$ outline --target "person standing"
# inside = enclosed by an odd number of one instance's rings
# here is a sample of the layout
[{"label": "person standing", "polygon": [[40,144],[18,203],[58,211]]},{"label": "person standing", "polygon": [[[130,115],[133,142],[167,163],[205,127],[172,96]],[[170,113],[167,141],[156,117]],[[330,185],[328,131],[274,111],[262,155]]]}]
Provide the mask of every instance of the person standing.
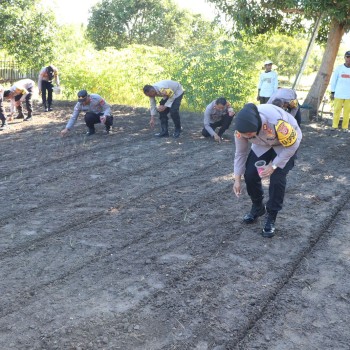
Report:
[{"label": "person standing", "polygon": [[[179,138],[181,131],[181,124],[179,111],[184,92],[184,91],[180,83],[170,80],[164,80],[155,83],[152,85],[144,85],[143,90],[144,94],[150,98],[150,103],[151,107],[150,110],[151,114],[150,125],[152,129],[155,124],[155,117],[158,110],[161,124],[161,131],[155,136],[162,137],[169,137],[168,126],[168,116],[169,112],[174,124],[175,128],[173,136],[175,138]],[[158,106],[155,97],[162,97]]]},{"label": "person standing", "polygon": [[[244,174],[247,192],[252,202],[252,206],[250,212],[243,217],[243,221],[248,224],[253,223],[259,217],[263,215],[267,212],[263,229],[261,233],[263,237],[272,238],[275,233],[275,223],[278,212],[282,209],[288,173],[294,166],[295,154],[300,144],[302,137],[302,133],[294,117],[277,106],[270,104],[261,105],[257,106],[251,103],[247,103],[243,108],[235,117],[235,144],[236,148],[234,160],[234,180],[233,191],[238,198],[241,194],[241,178]],[[270,176],[269,193],[269,198],[266,204],[266,209],[263,203],[264,195],[261,178]],[[264,160],[267,164],[259,175],[255,163],[259,160]],[[248,143],[252,144],[251,149]]]},{"label": "person standing", "polygon": [[341,113],[343,109],[342,131],[347,132],[349,131],[348,126],[349,126],[350,108],[350,51],[347,51],[344,56],[345,63],[337,67],[334,72],[331,79],[331,94],[330,96],[331,100],[334,100],[334,113],[332,125],[332,130],[336,130],[338,127]]},{"label": "person standing", "polygon": [[39,95],[41,94],[42,99],[42,103],[46,112],[48,111],[52,111],[51,105],[52,107],[53,80],[58,88],[60,83],[59,80],[59,75],[58,70],[54,65],[49,65],[48,67],[43,67],[39,73],[38,82]]},{"label": "person standing", "polygon": [[258,92],[257,101],[260,101],[260,104],[264,104],[268,101],[271,96],[278,88],[278,76],[276,72],[272,71],[272,67],[273,61],[269,60],[264,63],[265,72],[261,73],[260,76],[258,86]]},{"label": "person standing", "polygon": [[[4,90],[4,98],[11,100],[11,119],[16,108],[18,112],[17,119],[23,119],[26,121],[32,120],[32,115],[33,111],[32,106],[32,97],[33,91],[35,84],[33,80],[29,79],[23,79],[16,82],[11,86],[9,90]],[[27,117],[24,116],[22,106],[24,100],[26,104],[27,113]]]},{"label": "person standing", "polygon": [[81,111],[85,111],[86,113],[84,118],[88,130],[86,134],[88,136],[95,134],[95,124],[101,123],[105,125],[105,130],[106,134],[110,133],[113,122],[113,117],[111,114],[111,110],[110,106],[102,97],[97,94],[88,94],[86,90],[80,90],[77,95],[78,95],[78,103],[75,105],[73,113],[66,126],[61,132],[61,136],[65,136],[73,127]]},{"label": "person standing", "polygon": [[4,107],[3,105],[3,101],[4,89],[2,85],[0,85],[0,117],[1,123],[0,130],[3,130],[7,125],[7,120]]},{"label": "person standing", "polygon": [[296,119],[299,126],[301,125],[301,117],[300,106],[297,99],[297,95],[295,91],[295,90],[287,88],[280,88],[272,94],[272,95],[267,102],[267,104],[273,104],[285,110],[289,113]]},{"label": "person standing", "polygon": [[[235,113],[229,102],[223,97],[221,97],[211,102],[206,108],[204,115],[204,127],[201,134],[205,137],[213,137],[216,141],[220,143],[222,139],[223,134],[229,127],[235,114]],[[218,133],[214,130],[220,126]]]}]

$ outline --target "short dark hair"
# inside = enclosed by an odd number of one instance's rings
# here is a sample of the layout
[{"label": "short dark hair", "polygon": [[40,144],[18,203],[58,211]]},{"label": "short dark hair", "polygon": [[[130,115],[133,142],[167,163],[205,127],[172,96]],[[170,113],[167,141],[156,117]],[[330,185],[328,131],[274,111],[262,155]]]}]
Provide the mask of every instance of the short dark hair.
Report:
[{"label": "short dark hair", "polygon": [[281,108],[284,106],[284,101],[281,99],[277,98],[273,100],[272,103],[272,104]]},{"label": "short dark hair", "polygon": [[146,94],[155,89],[154,88],[152,85],[145,85],[143,88],[143,92]]},{"label": "short dark hair", "polygon": [[218,104],[225,106],[227,104],[227,100],[223,97],[218,98],[215,102],[216,105],[220,105]]},{"label": "short dark hair", "polygon": [[5,90],[3,95],[4,97],[8,97],[10,95],[11,91],[9,90]]}]

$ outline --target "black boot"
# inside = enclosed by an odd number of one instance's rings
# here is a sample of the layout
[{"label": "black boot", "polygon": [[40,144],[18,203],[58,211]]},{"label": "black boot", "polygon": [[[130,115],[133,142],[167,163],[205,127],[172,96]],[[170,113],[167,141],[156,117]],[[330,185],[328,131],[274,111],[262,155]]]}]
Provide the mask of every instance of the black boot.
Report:
[{"label": "black boot", "polygon": [[106,119],[105,126],[105,130],[106,134],[107,134],[111,133],[112,129],[113,121],[113,116],[107,116]]},{"label": "black boot", "polygon": [[248,213],[243,217],[243,221],[248,224],[254,223],[257,218],[265,214],[266,210],[265,207],[262,202],[253,202],[252,207],[249,213]]},{"label": "black boot", "polygon": [[161,123],[161,131],[159,133],[155,134],[155,136],[160,137],[169,137],[168,126],[168,120],[162,120]]},{"label": "black boot", "polygon": [[15,118],[16,119],[24,119],[25,117],[21,109],[20,111],[19,109],[18,114]]},{"label": "black boot", "polygon": [[32,120],[32,112],[28,112],[27,116],[24,120],[24,121],[28,121]]},{"label": "black boot", "polygon": [[95,128],[89,128],[86,134],[88,136],[94,135],[95,133]]},{"label": "black boot", "polygon": [[267,238],[271,238],[274,236],[275,232],[275,221],[277,216],[277,212],[269,212],[266,216],[264,225],[263,229],[261,233],[263,237]]},{"label": "black boot", "polygon": [[179,137],[182,130],[181,131],[181,127],[179,128],[175,128],[175,130],[173,136],[174,138],[178,138]]}]

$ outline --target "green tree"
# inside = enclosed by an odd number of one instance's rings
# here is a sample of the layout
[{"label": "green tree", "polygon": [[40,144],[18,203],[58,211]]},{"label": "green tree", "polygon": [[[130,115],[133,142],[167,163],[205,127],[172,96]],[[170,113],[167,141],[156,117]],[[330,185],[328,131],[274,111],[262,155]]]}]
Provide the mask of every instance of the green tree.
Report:
[{"label": "green tree", "polygon": [[241,108],[248,98],[252,98],[252,92],[255,91],[256,83],[256,76],[254,56],[252,54],[253,48],[246,45],[241,41],[233,41],[217,36],[216,40],[212,41],[210,45],[196,45],[181,51],[178,56],[173,58],[176,63],[172,65],[173,69],[171,73],[172,78],[180,82],[184,87],[186,92],[185,95],[188,107],[193,110],[202,110],[213,100],[219,97],[224,96],[233,104],[236,109]]},{"label": "green tree", "polygon": [[55,17],[52,11],[44,9],[40,4],[40,0],[0,0],[0,22],[2,25],[2,38],[0,42],[0,49],[5,50],[18,61],[23,69],[30,67],[33,68],[38,68],[45,63],[53,58],[53,51],[55,27]]},{"label": "green tree", "polygon": [[206,0],[216,5],[220,11],[225,13],[227,17],[231,18],[233,23],[232,30],[235,35],[253,37],[262,34],[274,32],[292,34],[303,32],[308,28],[307,24],[322,16],[322,21],[318,39],[322,42],[326,42],[325,52],[318,72],[306,99],[304,102],[312,107],[312,115],[316,115],[320,103],[329,83],[335,60],[343,34],[349,30],[350,26],[350,4],[349,0],[322,0],[318,1],[312,0],[250,0],[249,2],[245,0]]},{"label": "green tree", "polygon": [[142,44],[168,47],[173,45],[176,40],[177,36],[181,36],[182,31],[184,27],[188,28],[188,15],[187,11],[178,10],[175,4],[170,0],[103,0],[90,9],[90,16],[87,28],[87,36],[93,42],[96,49],[100,50],[109,46],[119,48],[132,44]]}]

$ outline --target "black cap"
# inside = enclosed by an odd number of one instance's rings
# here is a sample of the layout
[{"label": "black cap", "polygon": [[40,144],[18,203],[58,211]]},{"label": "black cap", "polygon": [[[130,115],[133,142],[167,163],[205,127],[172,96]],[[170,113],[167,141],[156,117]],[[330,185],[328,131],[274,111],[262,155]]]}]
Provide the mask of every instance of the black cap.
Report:
[{"label": "black cap", "polygon": [[234,119],[235,123],[234,129],[241,133],[258,132],[260,132],[259,131],[261,127],[261,121],[259,113],[256,105],[252,103],[248,103],[237,113]]},{"label": "black cap", "polygon": [[350,51],[347,51],[344,56],[350,56]]},{"label": "black cap", "polygon": [[78,102],[85,102],[86,98],[87,98],[88,94],[86,90],[80,90],[78,93]]}]

